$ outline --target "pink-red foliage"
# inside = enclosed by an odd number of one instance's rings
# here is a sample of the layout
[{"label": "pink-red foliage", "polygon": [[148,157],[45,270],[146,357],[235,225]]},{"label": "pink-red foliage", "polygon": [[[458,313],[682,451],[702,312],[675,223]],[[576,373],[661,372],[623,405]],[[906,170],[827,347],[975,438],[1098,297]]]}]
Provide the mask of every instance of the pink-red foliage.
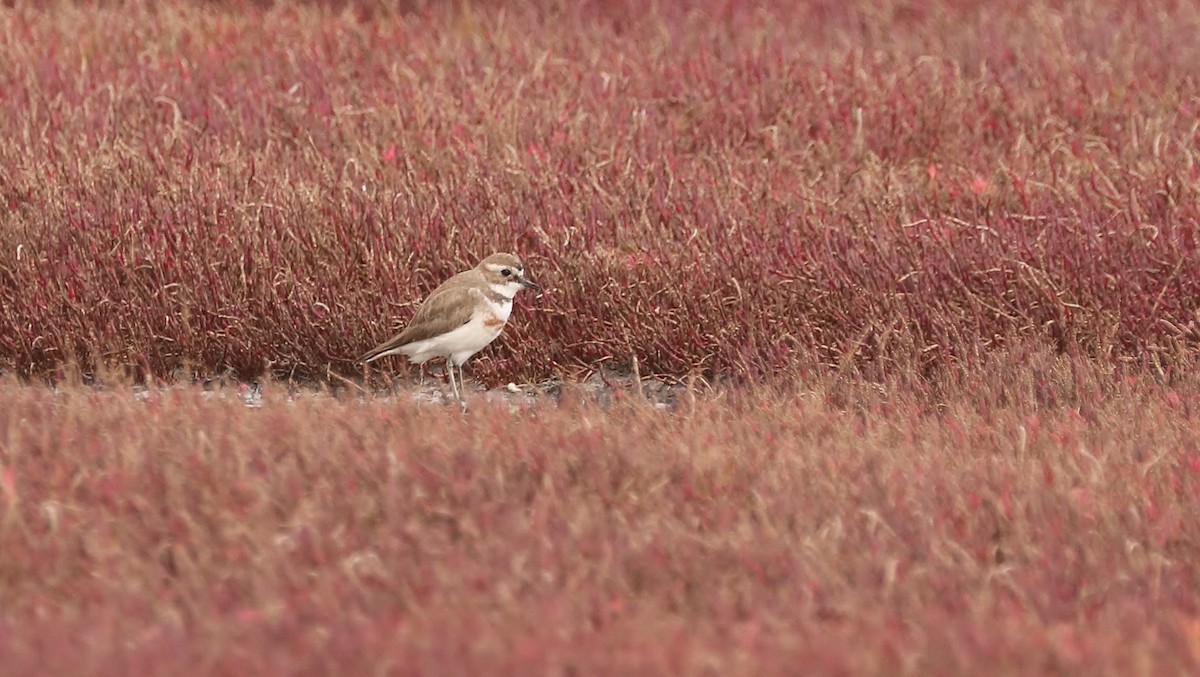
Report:
[{"label": "pink-red foliage", "polygon": [[262,409],[246,409],[237,397],[182,388],[134,395],[127,390],[0,388],[0,661],[4,674],[655,674],[785,675],[790,674],[1188,674],[1200,669],[1200,403],[1195,379],[1176,390],[1039,353],[1015,370],[1001,360],[940,394],[910,386],[828,381],[805,393],[698,394],[672,413],[630,403],[605,411],[580,403],[510,411],[479,402],[468,417],[451,408],[303,395],[291,400],[271,383]]},{"label": "pink-red foliage", "polygon": [[754,376],[815,362],[926,368],[971,359],[1016,338],[1169,368],[1185,361],[1200,337],[1197,132],[1200,12],[1193,3],[859,2],[667,2],[414,3],[394,10],[375,3],[76,5],[0,10],[0,358],[21,373],[43,373],[68,360],[129,364],[162,376],[185,364],[201,372],[276,373],[322,377],[386,336],[437,282],[496,248],[518,250],[549,292],[521,302],[506,340],[480,357],[479,374],[532,378],[635,354],[646,371]]}]

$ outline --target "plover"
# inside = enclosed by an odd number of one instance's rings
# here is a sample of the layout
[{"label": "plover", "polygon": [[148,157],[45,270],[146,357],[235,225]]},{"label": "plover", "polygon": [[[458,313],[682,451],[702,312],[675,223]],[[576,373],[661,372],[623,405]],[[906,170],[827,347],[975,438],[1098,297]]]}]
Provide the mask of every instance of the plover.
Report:
[{"label": "plover", "polygon": [[399,354],[406,355],[411,363],[421,364],[434,357],[446,358],[450,382],[456,399],[466,404],[455,378],[454,367],[458,367],[461,382],[463,364],[500,335],[511,313],[514,296],[524,288],[540,290],[539,286],[525,276],[524,264],[517,256],[507,253],[495,253],[482,260],[475,268],[460,273],[445,281],[427,297],[404,330],[361,356],[358,362],[369,363],[383,357]]}]

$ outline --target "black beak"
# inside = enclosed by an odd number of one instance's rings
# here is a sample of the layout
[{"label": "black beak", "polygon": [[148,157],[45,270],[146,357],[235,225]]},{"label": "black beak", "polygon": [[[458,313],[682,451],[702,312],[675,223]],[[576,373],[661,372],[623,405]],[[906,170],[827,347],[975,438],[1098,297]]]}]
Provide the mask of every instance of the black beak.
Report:
[{"label": "black beak", "polygon": [[537,284],[530,280],[524,277],[520,277],[519,281],[523,286],[540,291],[541,287]]}]

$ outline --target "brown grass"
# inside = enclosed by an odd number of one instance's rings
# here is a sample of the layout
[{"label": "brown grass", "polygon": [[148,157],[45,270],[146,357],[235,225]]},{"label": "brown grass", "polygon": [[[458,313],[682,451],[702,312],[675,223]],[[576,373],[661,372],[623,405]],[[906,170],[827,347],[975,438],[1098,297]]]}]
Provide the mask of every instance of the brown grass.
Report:
[{"label": "brown grass", "polygon": [[673,415],[629,401],[606,411],[578,402],[508,411],[481,403],[466,417],[451,408],[302,395],[293,400],[271,383],[262,409],[247,409],[230,393],[180,389],[133,397],[129,390],[1,388],[0,519],[0,660],[7,674],[722,674],[920,674],[1181,674],[1200,668],[1200,387],[1172,391],[1137,378],[1119,378],[1044,353],[1025,356],[1029,368],[1015,373],[1001,361],[939,395],[899,385],[884,393],[864,384],[825,382],[803,392],[695,394]]},{"label": "brown grass", "polygon": [[[685,2],[376,3],[6,3],[0,10],[0,371],[0,596],[0,673],[23,674],[718,674],[1181,674],[1200,671],[1200,264],[1200,8],[1188,2]],[[484,385],[567,377],[564,400],[510,408],[476,396],[470,414],[395,398],[289,391],[283,377],[345,385],[353,357],[388,335],[438,281],[498,248],[520,252],[547,293],[522,297],[504,338],[471,363]],[[667,411],[620,387],[593,404],[570,380],[608,363],[701,384]],[[248,410],[231,390],[203,391],[180,373],[265,378],[264,406]]]},{"label": "brown grass", "polygon": [[651,12],[624,2],[459,3],[390,12],[373,3],[265,8],[239,3],[9,9],[0,14],[0,199],[0,361],[23,374],[44,374],[71,359],[129,365],[162,376],[185,364],[202,373],[283,374],[322,378],[389,334],[434,284],[494,249],[518,250],[550,292],[523,300],[508,339],[479,359],[479,375],[531,380],[636,355],[647,372],[755,376],[815,363],[928,369],[1022,339],[1170,368],[1188,361],[1200,338],[1197,130],[1200,13],[1192,3],[860,2],[768,3],[756,10],[714,1],[691,8],[669,0]]}]

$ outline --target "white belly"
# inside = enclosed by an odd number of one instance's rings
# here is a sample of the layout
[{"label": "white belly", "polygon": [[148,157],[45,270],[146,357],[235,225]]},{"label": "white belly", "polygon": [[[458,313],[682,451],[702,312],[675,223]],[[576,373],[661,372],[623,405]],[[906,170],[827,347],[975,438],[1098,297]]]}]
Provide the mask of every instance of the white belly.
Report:
[{"label": "white belly", "polygon": [[469,322],[443,335],[410,344],[402,350],[413,363],[422,363],[434,357],[445,357],[459,366],[497,338],[511,313],[512,300],[500,303],[487,302],[488,308],[477,310]]}]

